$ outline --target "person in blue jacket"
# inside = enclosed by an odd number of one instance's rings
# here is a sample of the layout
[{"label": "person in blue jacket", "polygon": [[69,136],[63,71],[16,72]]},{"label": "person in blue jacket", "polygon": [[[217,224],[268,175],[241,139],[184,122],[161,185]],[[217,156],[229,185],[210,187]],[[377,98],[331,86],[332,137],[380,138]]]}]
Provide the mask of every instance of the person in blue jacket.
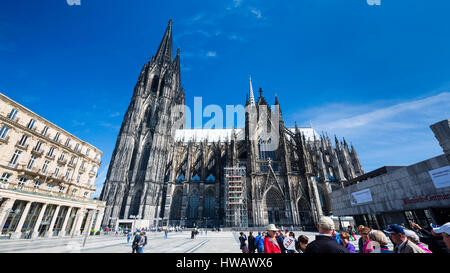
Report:
[{"label": "person in blue jacket", "polygon": [[260,253],[264,253],[264,238],[261,234],[261,232],[258,232],[258,234],[255,238],[255,247],[257,248],[257,252]]}]

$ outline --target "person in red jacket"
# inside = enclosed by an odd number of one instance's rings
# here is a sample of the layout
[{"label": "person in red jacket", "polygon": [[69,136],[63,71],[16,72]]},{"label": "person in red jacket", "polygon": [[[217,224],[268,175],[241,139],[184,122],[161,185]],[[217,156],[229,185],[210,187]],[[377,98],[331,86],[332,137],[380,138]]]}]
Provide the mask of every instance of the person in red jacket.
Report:
[{"label": "person in red jacket", "polygon": [[281,250],[279,244],[278,244],[276,239],[275,234],[279,229],[276,228],[274,224],[270,224],[267,228],[267,235],[264,239],[264,253],[281,253]]}]

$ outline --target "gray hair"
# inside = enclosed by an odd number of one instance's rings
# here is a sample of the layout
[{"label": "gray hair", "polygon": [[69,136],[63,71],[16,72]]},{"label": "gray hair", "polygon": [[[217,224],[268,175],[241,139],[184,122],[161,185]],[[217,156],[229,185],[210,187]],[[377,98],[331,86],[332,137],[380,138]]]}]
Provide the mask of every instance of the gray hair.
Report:
[{"label": "gray hair", "polygon": [[420,243],[420,239],[418,235],[413,231],[408,229],[404,229],[405,236],[410,240],[416,244]]},{"label": "gray hair", "polygon": [[386,246],[388,243],[387,237],[386,236],[382,231],[378,230],[372,230],[369,234],[369,239],[370,239],[377,242],[381,245]]}]

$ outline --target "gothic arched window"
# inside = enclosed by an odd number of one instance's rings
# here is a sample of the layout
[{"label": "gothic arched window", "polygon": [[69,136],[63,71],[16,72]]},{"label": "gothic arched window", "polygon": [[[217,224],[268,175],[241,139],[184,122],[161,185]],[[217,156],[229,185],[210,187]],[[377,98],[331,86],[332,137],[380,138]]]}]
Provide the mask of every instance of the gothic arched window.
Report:
[{"label": "gothic arched window", "polygon": [[212,190],[208,190],[204,196],[203,212],[203,216],[209,218],[214,218],[215,214],[215,198],[214,193]]},{"label": "gothic arched window", "polygon": [[198,217],[198,213],[199,199],[197,195],[195,194],[194,194],[189,197],[188,214],[188,218],[191,219],[197,219]]}]

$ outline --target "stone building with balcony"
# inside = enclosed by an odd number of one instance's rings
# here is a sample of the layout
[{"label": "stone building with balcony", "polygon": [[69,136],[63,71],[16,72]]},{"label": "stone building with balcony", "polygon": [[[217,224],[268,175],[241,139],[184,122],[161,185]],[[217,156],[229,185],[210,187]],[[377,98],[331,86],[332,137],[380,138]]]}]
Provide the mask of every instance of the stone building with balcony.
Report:
[{"label": "stone building with balcony", "polygon": [[64,130],[4,95],[0,93],[0,232],[2,236],[8,235],[13,238],[57,237],[82,234],[84,231],[93,229],[98,230],[102,221],[105,203],[91,198],[96,189],[94,183],[101,161],[102,151]]}]

